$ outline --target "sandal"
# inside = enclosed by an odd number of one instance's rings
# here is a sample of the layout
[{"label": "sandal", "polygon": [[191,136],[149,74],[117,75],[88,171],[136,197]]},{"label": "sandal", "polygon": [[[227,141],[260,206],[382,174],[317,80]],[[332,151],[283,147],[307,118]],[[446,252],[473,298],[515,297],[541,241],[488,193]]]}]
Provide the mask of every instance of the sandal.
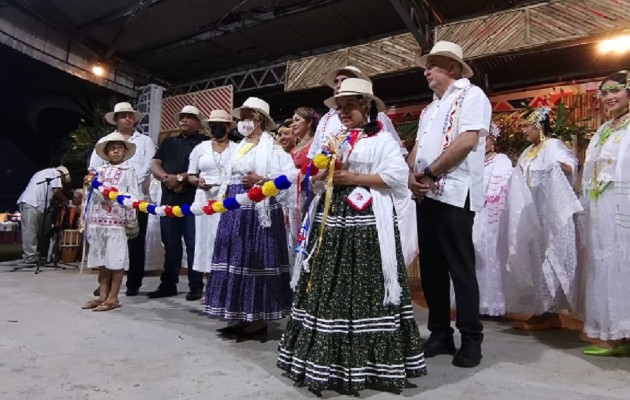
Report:
[{"label": "sandal", "polygon": [[97,312],[114,310],[121,307],[122,306],[118,303],[112,303],[104,302],[92,310],[93,311]]},{"label": "sandal", "polygon": [[96,299],[88,301],[84,306],[83,304],[82,309],[86,310],[89,309],[94,309],[100,306],[103,302],[97,299]]}]

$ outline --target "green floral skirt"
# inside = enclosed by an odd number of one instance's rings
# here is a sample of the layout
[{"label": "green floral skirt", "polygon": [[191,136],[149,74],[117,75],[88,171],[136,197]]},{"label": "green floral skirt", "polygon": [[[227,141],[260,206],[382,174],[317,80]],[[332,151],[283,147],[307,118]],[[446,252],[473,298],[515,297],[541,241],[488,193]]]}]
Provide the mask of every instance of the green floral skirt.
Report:
[{"label": "green floral skirt", "polygon": [[[368,386],[404,389],[408,378],[426,374],[426,365],[421,347],[422,341],[413,314],[408,282],[401,249],[398,229],[396,229],[396,249],[398,264],[398,277],[402,292],[400,305],[383,306],[384,282],[376,222],[371,205],[362,211],[357,211],[345,203],[345,199],[355,187],[335,187],[319,253],[310,260],[310,272],[302,271],[294,298],[291,316],[279,345],[278,367],[288,372],[291,379],[304,383],[313,390],[334,389],[349,391],[361,390]],[[316,243],[322,219],[324,204],[321,200],[310,233],[309,252]]]}]

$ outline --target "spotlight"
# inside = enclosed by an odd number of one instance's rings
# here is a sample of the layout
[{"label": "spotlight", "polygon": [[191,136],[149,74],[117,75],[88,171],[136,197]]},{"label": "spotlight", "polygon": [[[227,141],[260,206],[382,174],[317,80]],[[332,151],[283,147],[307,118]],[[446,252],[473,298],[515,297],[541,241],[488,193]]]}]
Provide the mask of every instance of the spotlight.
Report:
[{"label": "spotlight", "polygon": [[104,76],[106,72],[105,68],[104,68],[99,64],[97,64],[92,67],[92,73],[97,76],[100,77]]},{"label": "spotlight", "polygon": [[604,40],[599,43],[599,51],[602,53],[614,53],[621,54],[626,52],[630,50],[630,35],[622,35],[610,39]]}]

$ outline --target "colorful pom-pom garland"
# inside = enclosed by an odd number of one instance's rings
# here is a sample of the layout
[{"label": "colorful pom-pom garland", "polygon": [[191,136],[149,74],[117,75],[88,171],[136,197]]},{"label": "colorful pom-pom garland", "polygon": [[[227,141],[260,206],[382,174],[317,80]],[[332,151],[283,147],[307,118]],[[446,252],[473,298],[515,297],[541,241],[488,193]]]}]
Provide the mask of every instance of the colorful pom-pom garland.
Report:
[{"label": "colorful pom-pom garland", "polygon": [[98,176],[94,176],[90,184],[91,188],[100,192],[105,198],[118,203],[128,208],[132,208],[145,213],[161,216],[176,217],[210,215],[236,209],[263,201],[267,198],[276,196],[281,191],[290,188],[292,184],[286,175],[281,175],[276,178],[268,181],[260,186],[253,186],[245,193],[238,194],[234,197],[227,197],[222,200],[210,200],[207,204],[202,206],[197,204],[176,206],[165,205],[159,206],[140,199],[134,198],[132,195],[118,192],[118,189],[114,187],[104,187],[103,183],[98,180]]}]

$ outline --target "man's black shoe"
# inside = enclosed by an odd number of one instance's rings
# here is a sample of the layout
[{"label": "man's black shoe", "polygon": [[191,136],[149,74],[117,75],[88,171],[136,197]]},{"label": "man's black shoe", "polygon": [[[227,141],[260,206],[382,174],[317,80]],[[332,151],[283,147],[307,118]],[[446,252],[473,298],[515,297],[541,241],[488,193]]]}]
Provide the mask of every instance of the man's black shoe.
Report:
[{"label": "man's black shoe", "polygon": [[481,344],[483,340],[483,334],[479,334],[474,336],[466,335],[462,335],[462,343],[460,348],[455,355],[452,361],[452,365],[463,368],[472,368],[479,365],[482,357],[481,348]]},{"label": "man's black shoe", "polygon": [[131,297],[136,296],[139,294],[139,289],[137,288],[127,288],[125,293],[127,297]]},{"label": "man's black shoe", "polygon": [[166,290],[158,288],[158,289],[152,292],[148,293],[147,297],[153,299],[162,298],[176,296],[178,295],[177,289],[173,290]]},{"label": "man's black shoe", "polygon": [[186,295],[185,299],[188,301],[193,301],[201,299],[203,294],[201,289],[191,289]]},{"label": "man's black shoe", "polygon": [[424,354],[425,358],[430,358],[442,354],[447,354],[451,355],[455,354],[456,350],[452,334],[448,334],[446,335],[432,335],[423,343],[422,347]]}]

